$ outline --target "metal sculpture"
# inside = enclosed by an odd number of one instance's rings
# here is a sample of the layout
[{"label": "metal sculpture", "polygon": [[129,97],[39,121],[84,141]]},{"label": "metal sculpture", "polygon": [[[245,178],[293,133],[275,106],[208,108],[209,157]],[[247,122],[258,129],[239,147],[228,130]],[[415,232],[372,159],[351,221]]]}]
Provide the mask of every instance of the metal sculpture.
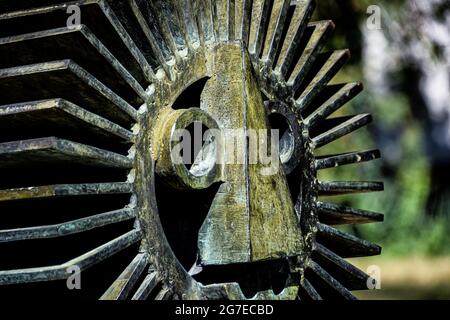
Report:
[{"label": "metal sculpture", "polygon": [[[90,280],[103,299],[287,299],[355,298],[350,291],[367,288],[368,276],[343,259],[380,254],[380,247],[339,230],[332,226],[382,221],[380,214],[319,201],[319,196],[383,190],[382,182],[318,181],[317,170],[370,161],[381,157],[377,150],[316,157],[316,150],[368,124],[372,119],[368,114],[335,118],[328,118],[363,89],[360,83],[328,84],[349,58],[348,50],[321,52],[335,25],[330,21],[309,22],[314,6],[313,1],[225,0],[135,0],[23,1],[13,0],[0,3],[0,190],[0,255],[0,292],[12,292],[31,283],[47,284],[67,280],[69,268],[78,267],[86,277],[96,268]],[[211,136],[205,140],[200,157],[190,166],[180,162],[181,154],[172,152],[181,138],[174,137],[175,129],[189,129],[196,124],[223,132],[242,128],[245,136],[251,130],[280,129],[279,156],[282,164],[271,175],[261,174],[262,164],[249,163],[249,140],[239,146],[244,156],[244,163],[221,162],[220,144]],[[68,8],[79,8],[81,25],[67,25]]]}]

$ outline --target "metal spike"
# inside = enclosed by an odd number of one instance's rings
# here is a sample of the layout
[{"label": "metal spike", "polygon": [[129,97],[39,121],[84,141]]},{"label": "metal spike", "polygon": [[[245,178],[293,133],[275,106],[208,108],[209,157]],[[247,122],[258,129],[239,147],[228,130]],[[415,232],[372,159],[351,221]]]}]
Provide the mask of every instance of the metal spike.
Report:
[{"label": "metal spike", "polygon": [[[82,16],[87,18],[82,21],[92,30],[96,30],[95,34],[98,36],[101,42],[111,49],[106,43],[111,43],[111,39],[117,37],[114,41],[121,43],[127,52],[127,59],[121,59],[122,64],[126,64],[127,69],[132,69],[138,72],[149,82],[154,81],[154,74],[153,70],[144,56],[138,48],[111,8],[106,1],[100,0],[91,0],[74,3],[81,8]],[[0,23],[8,23],[8,28],[0,28],[0,37],[10,36],[18,29],[14,27],[15,22],[20,26],[18,30],[23,30],[22,33],[27,33],[57,28],[66,27],[67,13],[67,3],[60,3],[40,7],[36,3],[36,8],[10,12],[0,14]],[[125,56],[125,50],[117,50],[112,53],[116,56]],[[46,18],[47,15],[52,15],[51,19]],[[109,25],[103,25],[104,21]],[[111,28],[114,32],[108,32]]]},{"label": "metal spike", "polygon": [[310,18],[314,10],[315,5],[315,1],[311,0],[302,0],[295,3],[295,10],[280,53],[275,70],[279,74],[286,78],[289,69],[293,62],[296,53],[300,45],[301,39]]},{"label": "metal spike", "polygon": [[207,43],[215,41],[214,27],[212,11],[211,4],[211,0],[198,0],[196,3],[196,12],[198,12],[198,26],[200,35],[200,39],[205,43]]},{"label": "metal spike", "polygon": [[13,201],[34,199],[45,198],[75,196],[92,195],[111,194],[131,194],[133,191],[133,187],[130,183],[119,182],[117,183],[84,184],[72,184],[43,186],[24,188],[0,190],[0,202],[7,201]]},{"label": "metal spike", "polygon": [[163,288],[157,295],[155,298],[155,300],[171,300],[172,296],[173,296],[169,288]]},{"label": "metal spike", "polygon": [[163,69],[167,77],[172,80],[173,79],[170,68],[167,62],[171,60],[171,53],[164,49],[161,41],[158,41],[152,30],[149,25],[142,11],[143,10],[148,13],[152,12],[149,6],[149,2],[144,1],[140,0],[130,0],[131,7],[145,35],[146,36],[159,64]]},{"label": "metal spike", "polygon": [[157,286],[161,283],[156,272],[150,272],[152,273],[148,274],[136,292],[132,298],[132,300],[146,300],[148,297]]},{"label": "metal spike", "polygon": [[[57,97],[66,98],[75,103],[80,104],[88,110],[105,117],[114,122],[120,125],[130,125],[139,119],[137,110],[74,62],[70,60],[61,60],[50,62],[9,68],[0,70],[0,97],[3,103],[11,104],[29,100],[44,99]],[[21,90],[23,87],[27,87],[27,91]],[[57,81],[58,86],[51,86]]]},{"label": "metal spike", "polygon": [[139,253],[133,260],[130,264],[121,274],[118,278],[108,289],[102,296],[99,300],[125,300],[130,295],[131,291],[148,264],[148,253]]},{"label": "metal spike", "polygon": [[[137,81],[100,41],[86,26],[82,25],[75,28],[62,28],[42,31],[29,34],[9,37],[0,39],[0,56],[2,59],[1,64],[3,68],[23,65],[27,65],[37,62],[48,60],[50,56],[67,59],[68,58],[76,60],[80,63],[83,63],[95,72],[95,76],[111,88],[119,90],[122,96],[131,96],[127,100],[131,103],[142,104],[147,97],[145,91]],[[98,60],[96,64],[89,66],[89,63]],[[22,52],[18,56],[13,52]],[[137,94],[140,100],[133,96]],[[111,72],[111,67],[116,72]],[[131,88],[134,92],[130,93]],[[67,50],[68,46],[71,50]]]},{"label": "metal spike", "polygon": [[281,0],[274,2],[268,27],[267,32],[265,43],[263,48],[262,60],[265,61],[272,68],[273,63],[279,48],[282,44],[280,43],[289,7],[290,7],[291,0]]},{"label": "metal spike", "polygon": [[[53,127],[53,128],[61,126],[67,129],[79,130],[87,135],[90,134],[103,137],[106,139],[118,139],[124,142],[130,142],[133,136],[132,132],[110,121],[95,114],[85,110],[74,104],[62,99],[53,99],[0,106],[0,127],[6,131],[19,130],[23,129],[22,131],[42,125],[43,128]],[[31,119],[39,120],[39,122],[31,121]]]},{"label": "metal spike", "polygon": [[331,21],[320,21],[318,22],[310,23],[307,28],[308,34],[311,34],[300,58],[297,62],[287,82],[291,86],[293,91],[297,91],[303,84],[308,74],[316,61],[319,54],[335,27],[334,23]]},{"label": "metal spike", "polygon": [[68,269],[74,266],[78,267],[83,271],[105,260],[115,254],[123,250],[142,239],[142,232],[139,230],[133,230],[79,257],[69,261],[61,265],[46,267],[22,269],[5,271],[0,271],[0,285],[4,285],[48,281],[61,280],[66,279],[69,275],[67,272]]},{"label": "metal spike", "polygon": [[178,18],[178,24],[186,42],[190,49],[200,47],[200,41],[198,27],[195,18],[195,10],[193,0],[187,0],[184,2],[177,0],[172,0],[172,3],[176,11]]},{"label": "metal spike", "polygon": [[327,248],[320,244],[316,244],[315,252],[320,256],[322,262],[316,261],[319,265],[323,265],[325,263],[331,267],[328,269],[339,282],[349,290],[368,290],[367,283],[369,276],[365,273],[337,255]]},{"label": "metal spike", "polygon": [[372,122],[372,116],[369,114],[363,114],[354,116],[348,120],[333,128],[327,131],[312,139],[313,140],[313,144],[315,148],[319,148],[330,143],[363,127]]},{"label": "metal spike", "polygon": [[322,298],[309,281],[305,278],[302,282],[302,287],[312,300],[322,300]]},{"label": "metal spike", "polygon": [[178,64],[181,60],[181,54],[186,48],[186,44],[180,31],[177,22],[171,19],[176,16],[176,12],[172,5],[170,1],[162,0],[151,0],[153,1],[148,1],[156,16],[164,39],[166,44],[171,50]]},{"label": "metal spike", "polygon": [[64,223],[54,225],[6,230],[0,230],[0,243],[39,239],[45,239],[56,238],[84,232],[109,225],[136,218],[136,214],[134,209],[122,209],[84,218]]},{"label": "metal spike", "polygon": [[[310,129],[314,128],[319,124],[321,120],[325,119],[336,111],[357,95],[364,89],[361,83],[350,83],[345,85],[338,85],[338,87],[342,87],[338,91],[305,119],[305,122]],[[336,85],[332,86],[327,86],[331,88],[336,87]]]},{"label": "metal spike", "polygon": [[251,21],[253,0],[236,0],[235,9],[236,7],[236,13],[235,17],[236,23],[235,31],[236,35],[236,38],[242,40],[244,47],[248,47]]},{"label": "metal spike", "polygon": [[315,165],[317,170],[332,168],[345,165],[354,164],[371,161],[378,159],[382,156],[381,155],[379,150],[372,150],[368,151],[360,152],[355,152],[329,156],[325,156],[316,158]]},{"label": "metal spike", "polygon": [[316,204],[317,208],[320,222],[330,225],[358,224],[362,224],[376,222],[380,222],[384,220],[383,214],[353,208],[330,203],[319,202]]},{"label": "metal spike", "polygon": [[252,56],[259,59],[261,52],[265,35],[267,30],[267,26],[269,18],[270,8],[270,0],[253,0],[253,7],[252,12],[251,25],[249,37],[249,51]]},{"label": "metal spike", "polygon": [[349,291],[340,283],[335,279],[319,265],[313,261],[310,261],[309,266],[309,268],[327,284],[332,288],[338,292],[341,296],[348,300],[356,300],[356,297]]},{"label": "metal spike", "polygon": [[89,163],[89,165],[105,167],[132,169],[132,159],[115,153],[86,145],[54,137],[47,138],[42,138],[10,142],[0,143],[0,166],[3,168],[15,168],[19,167],[23,164],[60,161],[69,161],[73,163]]},{"label": "metal spike", "polygon": [[218,25],[219,40],[224,42],[234,40],[235,38],[235,0],[225,0],[223,1],[216,2],[217,17]]},{"label": "metal spike", "polygon": [[379,255],[381,252],[381,247],[359,238],[326,225],[319,223],[318,228],[317,241],[324,246],[328,248],[338,255],[345,258],[361,257]]},{"label": "metal spike", "polygon": [[319,194],[329,196],[355,193],[376,192],[384,190],[384,186],[382,182],[352,181],[328,181],[326,182],[319,182],[318,185]]},{"label": "metal spike", "polygon": [[317,58],[316,61],[321,61],[325,58],[327,58],[326,61],[318,72],[311,81],[307,81],[308,85],[304,90],[299,90],[301,89],[300,85],[303,83],[289,83],[292,85],[293,89],[298,88],[294,91],[300,91],[300,95],[296,102],[296,107],[298,112],[302,112],[309,104],[317,94],[321,92],[323,88],[337,73],[342,67],[350,58],[350,54],[349,50],[341,50],[330,53],[321,54],[321,57]]}]

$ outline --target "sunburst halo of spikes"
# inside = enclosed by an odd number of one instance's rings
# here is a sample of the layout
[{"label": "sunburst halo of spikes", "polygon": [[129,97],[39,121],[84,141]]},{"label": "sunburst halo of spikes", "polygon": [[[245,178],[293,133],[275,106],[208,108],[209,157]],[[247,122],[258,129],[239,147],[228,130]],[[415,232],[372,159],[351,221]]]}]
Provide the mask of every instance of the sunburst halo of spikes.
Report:
[{"label": "sunburst halo of spikes", "polygon": [[[334,28],[332,21],[309,22],[315,6],[313,0],[217,0],[126,0],[122,1],[86,0],[72,2],[53,0],[4,0],[0,4],[0,263],[0,292],[7,294],[22,290],[27,284],[66,281],[69,267],[78,266],[83,274],[108,285],[95,287],[92,294],[103,299],[181,299],[183,295],[170,280],[171,273],[160,268],[156,260],[166,258],[152,256],[152,245],[146,240],[145,233],[153,229],[151,222],[140,217],[136,153],[136,138],[143,129],[142,122],[151,111],[153,102],[178,90],[187,80],[184,71],[216,43],[239,40],[248,49],[259,84],[263,91],[268,112],[280,112],[285,104],[290,117],[295,119],[303,147],[306,196],[295,207],[303,213],[312,211],[312,216],[302,222],[311,253],[305,261],[298,299],[319,299],[331,297],[355,298],[350,291],[366,289],[369,276],[349,263],[344,258],[378,255],[382,248],[334,228],[338,225],[378,222],[384,220],[381,214],[319,201],[318,196],[378,191],[384,189],[381,182],[344,181],[318,182],[317,170],[379,159],[380,153],[376,150],[315,157],[316,150],[370,123],[372,119],[368,114],[336,118],[328,118],[363,90],[360,83],[333,85],[328,84],[349,58],[349,50],[322,51]],[[67,27],[67,7],[77,5],[81,13],[81,25]]]}]

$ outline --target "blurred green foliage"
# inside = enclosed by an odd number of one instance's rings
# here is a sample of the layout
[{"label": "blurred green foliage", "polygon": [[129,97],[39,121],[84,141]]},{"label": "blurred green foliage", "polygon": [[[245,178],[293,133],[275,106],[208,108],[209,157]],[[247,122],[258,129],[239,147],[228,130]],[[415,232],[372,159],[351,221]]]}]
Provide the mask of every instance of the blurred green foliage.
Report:
[{"label": "blurred green foliage", "polygon": [[[394,255],[450,255],[450,216],[434,216],[426,213],[426,206],[430,191],[431,177],[430,165],[424,142],[425,137],[423,123],[413,116],[414,108],[421,107],[413,104],[407,93],[401,89],[395,89],[392,93],[382,98],[372,95],[368,89],[334,116],[369,112],[373,114],[376,124],[341,139],[320,151],[322,155],[381,147],[385,160],[353,166],[349,166],[325,170],[319,173],[320,180],[383,180],[385,184],[385,193],[356,195],[329,198],[325,201],[338,202],[355,207],[385,213],[385,222],[381,224],[347,227],[355,234],[383,246],[383,255],[388,257]],[[364,81],[361,53],[363,48],[361,29],[367,19],[366,10],[369,5],[377,4],[394,16],[401,10],[403,1],[385,1],[353,0],[319,1],[315,19],[333,19],[337,26],[330,48],[351,48],[353,57],[351,63],[332,81],[336,83],[355,81]],[[377,141],[385,139],[384,135],[393,135],[393,143],[377,147]],[[406,81],[402,74],[392,74],[392,83]]]}]

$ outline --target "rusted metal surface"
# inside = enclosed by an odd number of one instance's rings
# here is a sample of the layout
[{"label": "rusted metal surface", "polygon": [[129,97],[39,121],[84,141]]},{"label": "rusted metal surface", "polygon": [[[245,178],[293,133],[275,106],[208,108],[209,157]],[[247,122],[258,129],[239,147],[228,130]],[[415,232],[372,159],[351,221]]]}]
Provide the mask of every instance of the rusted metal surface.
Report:
[{"label": "rusted metal surface", "polygon": [[[23,268],[19,259],[16,267],[0,271],[0,290],[8,291],[9,285],[62,280],[67,278],[67,268],[77,266],[99,282],[96,287],[103,290],[95,298],[120,300],[217,299],[317,299],[335,297],[354,298],[350,291],[366,289],[368,276],[343,258],[378,255],[382,248],[330,226],[383,221],[382,214],[321,201],[318,197],[383,190],[382,182],[360,181],[318,181],[318,170],[371,161],[381,158],[378,150],[319,156],[317,150],[369,124],[373,119],[367,114],[336,118],[329,117],[362,91],[361,83],[328,84],[350,57],[349,50],[321,52],[335,27],[331,21],[310,22],[315,1],[223,0],[84,0],[69,2],[63,0],[33,1],[6,0],[0,3],[0,210],[26,212],[38,203],[48,215],[63,215],[58,222],[30,223],[25,220],[5,229],[0,218],[0,250],[22,250],[22,246],[39,247],[38,241],[55,238],[86,242],[72,260],[59,265],[51,258],[44,267]],[[270,174],[263,174],[268,164],[252,161],[252,131],[280,130],[279,149],[274,152],[277,162]],[[176,130],[189,128],[196,124],[219,133],[205,135],[199,155],[193,153],[193,163],[184,163],[180,152],[173,152],[182,141]],[[93,209],[74,217],[61,213],[54,205],[70,199],[79,199],[79,205]],[[230,154],[224,147],[235,139],[230,130],[240,130],[244,138],[236,147],[243,157],[241,162],[225,161]],[[80,10],[82,24],[68,27],[67,7],[75,4]],[[101,270],[118,270],[112,279],[104,280]],[[107,195],[118,196],[110,204],[102,199]],[[101,239],[101,245],[92,240]]]}]

